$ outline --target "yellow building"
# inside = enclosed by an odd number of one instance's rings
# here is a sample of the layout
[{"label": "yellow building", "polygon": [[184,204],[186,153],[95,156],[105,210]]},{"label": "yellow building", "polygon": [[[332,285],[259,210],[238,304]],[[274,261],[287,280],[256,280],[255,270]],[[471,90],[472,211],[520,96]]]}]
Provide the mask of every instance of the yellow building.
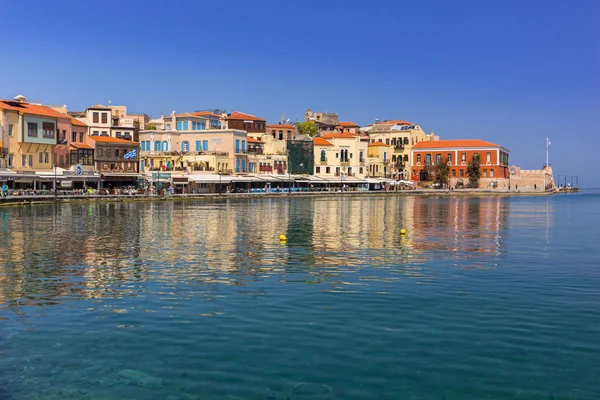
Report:
[{"label": "yellow building", "polygon": [[362,140],[358,134],[336,132],[317,137],[313,139],[314,148],[315,174],[318,177],[328,178],[335,177],[352,177],[363,179],[368,176],[368,162],[367,158],[368,148],[368,142]]},{"label": "yellow building", "polygon": [[53,154],[57,141],[58,119],[64,119],[65,115],[45,106],[27,103],[26,99],[22,96],[18,96],[13,100],[0,100],[0,122],[1,160],[0,167],[25,173],[50,172],[53,168]]},{"label": "yellow building", "polygon": [[410,153],[412,146],[419,142],[423,141],[440,140],[433,132],[428,134],[418,125],[413,124],[407,121],[397,120],[393,120],[373,125],[369,131],[370,143],[380,142],[390,147],[391,158],[389,166],[387,170],[390,177],[402,179],[409,179],[411,166]]},{"label": "yellow building", "polygon": [[378,141],[373,143],[369,143],[368,148],[369,173],[369,177],[373,178],[380,177],[389,178],[392,172],[391,161],[391,156],[393,151],[392,147],[382,142]]}]

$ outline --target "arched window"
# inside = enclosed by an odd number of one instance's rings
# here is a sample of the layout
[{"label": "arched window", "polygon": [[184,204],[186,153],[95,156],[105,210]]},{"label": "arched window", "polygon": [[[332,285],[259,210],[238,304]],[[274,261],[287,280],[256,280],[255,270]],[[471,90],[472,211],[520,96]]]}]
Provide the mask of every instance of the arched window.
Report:
[{"label": "arched window", "polygon": [[363,151],[360,151],[359,156],[359,162],[364,162],[364,156]]},{"label": "arched window", "polygon": [[184,152],[188,152],[190,147],[189,142],[187,141],[183,141],[181,144],[181,151]]},{"label": "arched window", "polygon": [[326,161],[326,151],[323,149],[322,148],[320,155],[320,159],[323,163],[324,162]]}]

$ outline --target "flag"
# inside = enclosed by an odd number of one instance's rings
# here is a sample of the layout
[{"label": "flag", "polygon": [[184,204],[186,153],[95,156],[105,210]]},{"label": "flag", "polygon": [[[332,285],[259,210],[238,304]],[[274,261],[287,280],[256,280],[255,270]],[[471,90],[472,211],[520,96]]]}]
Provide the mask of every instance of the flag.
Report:
[{"label": "flag", "polygon": [[124,157],[126,159],[136,158],[137,154],[136,149],[133,150],[125,154]]}]

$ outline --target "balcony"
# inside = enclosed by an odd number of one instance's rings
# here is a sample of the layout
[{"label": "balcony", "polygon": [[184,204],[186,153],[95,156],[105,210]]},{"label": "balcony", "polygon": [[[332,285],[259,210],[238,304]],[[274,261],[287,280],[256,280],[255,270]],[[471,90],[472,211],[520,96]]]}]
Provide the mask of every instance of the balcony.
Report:
[{"label": "balcony", "polygon": [[394,146],[394,149],[404,149],[405,147],[405,145],[398,143],[397,142]]},{"label": "balcony", "polygon": [[340,162],[341,167],[342,166],[347,166],[345,167],[349,166],[350,162],[349,164],[349,161],[344,161]]},{"label": "balcony", "polygon": [[325,158],[326,159],[321,158],[320,160],[320,164],[325,165],[327,164],[327,159]]},{"label": "balcony", "polygon": [[261,148],[249,148],[248,150],[248,154],[261,155],[265,154],[264,153],[264,150]]}]

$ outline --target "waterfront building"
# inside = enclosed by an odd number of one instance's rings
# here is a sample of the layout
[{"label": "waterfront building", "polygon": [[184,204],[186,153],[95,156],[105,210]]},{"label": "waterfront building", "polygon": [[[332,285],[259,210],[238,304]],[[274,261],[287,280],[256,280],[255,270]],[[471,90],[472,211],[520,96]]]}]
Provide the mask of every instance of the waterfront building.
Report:
[{"label": "waterfront building", "polygon": [[243,130],[247,132],[247,136],[260,141],[262,137],[266,132],[266,120],[262,118],[253,115],[235,111],[226,116],[226,128],[234,130]]},{"label": "waterfront building", "polygon": [[380,177],[385,178],[390,178],[391,174],[391,156],[392,150],[390,146],[382,142],[378,141],[373,143],[369,143],[368,145],[369,177],[374,178]]},{"label": "waterfront building", "polygon": [[58,167],[64,169],[72,169],[79,164],[83,170],[94,170],[94,146],[95,142],[88,136],[88,128],[86,124],[77,119],[65,114],[69,121],[68,130],[61,129],[58,136],[58,143],[55,148],[54,156]]},{"label": "waterfront building", "polygon": [[461,179],[465,184],[468,180],[467,167],[475,155],[479,155],[481,172],[480,187],[487,187],[490,182],[509,178],[509,150],[500,145],[481,140],[439,140],[437,141],[421,141],[412,146],[410,157],[412,163],[411,172],[411,179],[415,181],[424,181],[433,180],[432,167],[446,159],[450,170],[450,185],[455,186]]},{"label": "waterfront building", "polygon": [[177,130],[162,130],[156,130],[140,132],[141,151],[140,156],[140,167],[142,172],[153,171],[177,171],[190,173],[194,171],[211,171],[229,174],[234,173],[244,173],[248,171],[247,156],[247,131],[233,129]]},{"label": "waterfront building", "polygon": [[326,178],[330,177],[351,178],[358,178],[362,179],[368,176],[368,164],[367,160],[368,150],[368,143],[360,138],[358,134],[334,132],[313,138],[314,148],[314,153],[315,175]]},{"label": "waterfront building", "polygon": [[119,138],[115,138],[108,136],[94,136],[89,136],[94,143],[94,158],[95,170],[101,174],[101,178],[105,187],[133,186],[137,186],[137,182],[140,177],[138,168],[139,152],[139,143],[130,140]]},{"label": "waterfront building", "polygon": [[82,113],[78,112],[69,112],[70,115],[83,121],[88,127],[88,135],[93,136],[112,137],[136,142],[139,130],[139,123],[132,118],[126,118],[122,113],[125,108],[124,106],[104,106],[99,104],[87,108],[84,114],[85,118],[82,117]]},{"label": "waterfront building", "polygon": [[[35,174],[36,171],[49,172],[53,170],[53,154],[57,141],[57,133],[59,129],[59,119],[61,128],[66,128],[69,124],[70,118],[46,106],[28,103],[24,96],[18,96],[13,100],[0,100],[0,124],[2,128],[2,141],[1,145],[2,167],[23,173]],[[24,183],[33,183],[36,179],[27,179],[24,174],[22,179],[16,179]]]},{"label": "waterfront building", "polygon": [[369,129],[370,143],[381,142],[388,146],[391,155],[390,164],[387,171],[390,176],[396,179],[409,179],[411,166],[410,151],[415,144],[424,141],[434,141],[440,139],[432,132],[427,134],[420,126],[404,120],[390,120],[374,125]]}]

